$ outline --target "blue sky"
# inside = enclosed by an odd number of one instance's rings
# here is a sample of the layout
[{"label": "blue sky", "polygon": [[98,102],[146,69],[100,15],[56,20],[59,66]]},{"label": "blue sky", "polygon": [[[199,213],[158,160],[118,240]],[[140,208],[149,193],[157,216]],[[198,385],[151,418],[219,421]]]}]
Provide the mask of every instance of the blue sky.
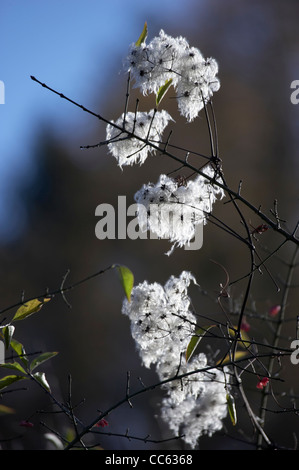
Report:
[{"label": "blue sky", "polygon": [[[3,237],[13,238],[22,226],[23,215],[21,206],[14,197],[14,190],[22,178],[29,179],[34,172],[31,157],[34,147],[34,139],[40,123],[44,120],[51,121],[56,128],[67,133],[67,123],[78,115],[69,112],[69,106],[57,106],[57,102],[50,93],[40,91],[37,84],[29,78],[33,75],[72,98],[88,105],[95,94],[95,87],[105,83],[111,67],[126,54],[129,44],[138,38],[145,20],[154,22],[157,28],[168,29],[173,24],[187,20],[193,0],[150,0],[146,1],[126,0],[111,0],[107,1],[95,0],[1,0],[0,9],[0,79],[5,85],[5,103],[0,105],[0,242]],[[98,76],[99,68],[103,72]]]}]

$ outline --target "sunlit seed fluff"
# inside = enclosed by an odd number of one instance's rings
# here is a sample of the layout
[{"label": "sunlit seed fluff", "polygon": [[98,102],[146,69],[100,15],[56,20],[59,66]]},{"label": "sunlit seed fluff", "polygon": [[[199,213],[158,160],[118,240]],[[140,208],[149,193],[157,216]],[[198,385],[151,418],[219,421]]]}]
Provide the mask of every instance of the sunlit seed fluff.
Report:
[{"label": "sunlit seed fluff", "polygon": [[220,83],[218,77],[216,76],[218,72],[218,65],[214,58],[206,60],[198,60],[196,64],[189,60],[185,60],[186,66],[182,71],[181,79],[178,84],[177,89],[177,98],[179,111],[189,122],[193,121],[198,115],[200,111],[211,98],[214,92],[218,91],[220,87]]},{"label": "sunlit seed fluff", "polygon": [[176,435],[182,432],[184,441],[192,448],[196,447],[199,437],[205,434],[210,436],[222,427],[222,421],[225,417],[227,412],[226,401],[226,389],[228,381],[221,370],[209,368],[205,353],[194,354],[188,363],[185,358],[186,349],[196,330],[196,317],[190,308],[191,302],[188,291],[191,282],[196,283],[194,276],[189,271],[183,271],[179,277],[171,276],[165,284],[143,282],[133,288],[130,303],[126,298],[123,303],[122,311],[130,320],[132,335],[136,343],[136,347],[143,363],[147,367],[154,365],[166,395],[161,402],[161,416]]},{"label": "sunlit seed fluff", "polygon": [[[110,153],[117,159],[118,164],[121,168],[126,165],[132,165],[136,163],[143,164],[149,154],[155,154],[155,149],[145,142],[151,142],[157,146],[161,140],[164,131],[169,122],[172,118],[165,110],[159,111],[152,110],[148,112],[139,112],[135,113],[129,112],[117,119],[117,121],[107,125],[106,132],[106,138],[108,142],[108,146]],[[116,128],[113,124],[117,126]]]}]

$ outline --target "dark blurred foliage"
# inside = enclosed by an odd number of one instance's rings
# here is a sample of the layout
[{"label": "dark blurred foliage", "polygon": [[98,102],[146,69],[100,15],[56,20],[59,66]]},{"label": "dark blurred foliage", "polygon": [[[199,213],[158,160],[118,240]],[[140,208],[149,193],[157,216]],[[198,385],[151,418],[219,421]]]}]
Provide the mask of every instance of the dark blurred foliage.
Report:
[{"label": "dark blurred foliage", "polygon": [[[19,301],[23,290],[26,298],[59,288],[66,273],[70,270],[65,285],[69,285],[114,263],[125,264],[134,272],[136,283],[145,280],[164,283],[171,274],[177,275],[184,269],[192,271],[205,294],[193,287],[190,292],[196,312],[211,318],[223,318],[215,300],[220,283],[226,282],[224,272],[211,259],[223,265],[233,281],[247,273],[250,267],[248,251],[241,244],[210,223],[205,227],[203,247],[200,251],[177,250],[168,258],[164,253],[171,247],[167,241],[147,240],[98,240],[95,235],[95,208],[102,203],[111,203],[117,209],[118,195],[127,196],[127,206],[134,202],[133,196],[143,183],[157,180],[159,174],[175,168],[174,161],[158,155],[149,158],[143,166],[119,169],[105,147],[83,151],[78,147],[105,139],[105,125],[86,114],[86,129],[71,129],[68,143],[58,138],[52,123],[36,128],[35,177],[33,182],[17,189],[25,205],[28,217],[28,226],[21,238],[1,248],[1,307],[6,307]],[[167,17],[163,27],[168,34],[186,36],[191,44],[200,48],[204,56],[213,56],[219,61],[221,88],[213,99],[218,127],[220,152],[228,184],[236,191],[242,179],[242,195],[269,215],[274,199],[278,200],[280,215],[292,229],[298,217],[298,138],[296,131],[299,109],[290,103],[290,82],[298,78],[299,33],[298,29],[299,5],[297,1],[245,2],[230,0],[223,2],[214,0],[196,3],[190,10],[190,25],[178,23],[176,28],[167,29]],[[62,401],[68,400],[68,375],[72,375],[72,398],[76,415],[86,423],[93,419],[97,410],[104,410],[125,397],[127,370],[131,371],[131,392],[140,388],[139,376],[146,385],[157,382],[156,374],[142,367],[130,334],[128,320],[120,314],[123,294],[115,272],[110,271],[65,294],[71,309],[59,294],[37,314],[17,325],[16,338],[24,344],[27,352],[59,351],[59,355],[44,367],[55,397]],[[36,410],[51,411],[55,409],[37,386],[21,383],[29,389],[3,395],[6,404],[15,408],[15,414],[1,417],[0,440],[22,436],[4,445],[9,448],[38,449],[46,446],[43,434],[48,429],[37,424],[42,420],[53,429],[65,431],[70,423],[60,414],[37,414]],[[149,434],[156,440],[171,436],[159,417],[159,389],[135,399],[133,409],[124,404],[108,417],[110,432],[135,435],[142,438]],[[204,153],[209,153],[209,141],[204,114],[189,126],[177,115],[175,101],[165,98],[163,104],[177,121],[171,143]],[[109,119],[116,119],[122,112],[125,99],[126,77],[118,74],[119,62],[115,66],[115,77],[110,77],[98,98],[95,90],[94,110]],[[259,315],[264,317],[269,307],[281,301],[271,278],[264,269],[262,274],[256,274],[251,299]],[[288,415],[269,413],[266,425],[271,427],[271,436],[283,445],[293,446],[293,435],[299,430],[298,421]],[[101,439],[101,445],[106,449],[181,448],[179,443],[152,444],[112,437]],[[225,438],[221,435],[201,440],[201,449],[248,448],[241,441]],[[240,231],[240,220],[232,205],[220,202],[215,205],[215,215]],[[282,390],[298,392],[297,369],[286,362]],[[262,256],[281,242],[281,237],[269,231],[259,237],[258,247]],[[251,334],[262,341],[272,339],[268,324],[251,318]],[[268,265],[270,272],[281,280],[285,279],[286,267],[275,257]],[[251,436],[251,424],[241,407],[239,411],[239,428]],[[297,314],[298,295],[293,288],[288,305],[289,316]],[[235,284],[231,293],[234,299],[241,301],[245,282]],[[154,97],[141,99],[140,110],[154,107]],[[244,207],[246,219],[256,226],[262,222]],[[29,419],[37,425],[31,429],[19,428],[18,423],[24,419]],[[149,37],[156,35],[161,27],[149,20]],[[287,245],[278,256],[287,261],[293,251]],[[295,322],[288,322],[286,335],[295,336]],[[242,438],[227,420],[226,425],[230,433]],[[36,86],[36,99],[47,91]],[[137,93],[132,91],[130,104],[132,111]],[[253,391],[252,399],[259,405],[259,394]],[[53,95],[59,109],[63,102]],[[79,111],[69,105],[70,115]],[[254,379],[248,386],[255,387]]]}]

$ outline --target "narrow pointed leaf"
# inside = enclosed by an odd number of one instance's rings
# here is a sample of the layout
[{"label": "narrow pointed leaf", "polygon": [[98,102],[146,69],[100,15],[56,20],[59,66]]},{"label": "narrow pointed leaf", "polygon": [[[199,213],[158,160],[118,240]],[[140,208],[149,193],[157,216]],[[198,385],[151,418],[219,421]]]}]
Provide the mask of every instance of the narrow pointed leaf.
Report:
[{"label": "narrow pointed leaf", "polygon": [[45,373],[43,372],[37,372],[33,374],[33,376],[37,381],[38,382],[49,392],[51,392],[50,386],[49,385],[46,379]]},{"label": "narrow pointed leaf", "polygon": [[10,375],[8,376],[3,377],[5,378],[0,379],[0,390],[2,390],[13,383],[23,379],[25,379],[28,377],[14,375]]},{"label": "narrow pointed leaf", "polygon": [[228,409],[229,415],[232,422],[233,426],[235,426],[237,422],[237,417],[236,412],[235,403],[234,399],[230,393],[228,393],[226,394],[226,398]]},{"label": "narrow pointed leaf", "polygon": [[16,352],[19,357],[21,361],[25,366],[27,369],[28,365],[28,360],[25,351],[24,347],[21,343],[14,339],[12,339],[10,345],[12,349]]},{"label": "narrow pointed leaf", "polygon": [[142,43],[144,43],[146,39],[148,34],[147,23],[148,22],[145,22],[143,30],[139,38],[136,42],[135,44],[138,48]]},{"label": "narrow pointed leaf", "polygon": [[37,312],[41,309],[44,304],[50,300],[50,298],[44,298],[42,301],[35,299],[29,301],[24,304],[18,309],[13,318],[12,321],[17,321],[22,320],[33,314]]},{"label": "narrow pointed leaf", "polygon": [[215,326],[216,325],[212,325],[205,328],[198,328],[195,333],[195,335],[193,335],[189,343],[187,348],[185,357],[187,362],[189,361],[195,350],[202,338],[209,329]]},{"label": "narrow pointed leaf", "polygon": [[167,79],[164,84],[159,89],[156,95],[156,105],[158,106],[161,101],[165,95],[168,89],[171,85],[173,80],[171,79]]},{"label": "narrow pointed leaf", "polygon": [[45,352],[40,355],[33,360],[30,365],[30,370],[32,371],[41,364],[50,359],[58,354],[58,352]]},{"label": "narrow pointed leaf", "polygon": [[125,293],[126,297],[130,303],[131,297],[131,292],[133,288],[134,284],[134,276],[130,269],[125,266],[115,265],[114,266],[118,272],[119,278]]},{"label": "narrow pointed leaf", "polygon": [[20,372],[24,375],[26,375],[26,372],[22,366],[18,362],[14,362],[12,363],[6,363],[0,364],[0,367],[3,368],[7,368],[15,370]]}]

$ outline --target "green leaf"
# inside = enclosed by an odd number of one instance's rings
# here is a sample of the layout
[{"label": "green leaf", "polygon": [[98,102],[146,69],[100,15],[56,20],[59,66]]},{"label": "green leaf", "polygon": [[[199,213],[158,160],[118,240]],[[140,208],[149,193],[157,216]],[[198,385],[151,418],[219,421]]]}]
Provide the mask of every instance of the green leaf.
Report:
[{"label": "green leaf", "polygon": [[130,302],[131,298],[131,292],[133,288],[134,284],[134,276],[130,269],[125,266],[116,265],[112,266],[117,269],[121,283],[128,301]]},{"label": "green leaf", "polygon": [[232,422],[233,426],[235,426],[237,422],[237,417],[236,413],[235,402],[233,396],[229,393],[226,394],[226,398],[229,414],[230,418]]},{"label": "green leaf", "polygon": [[42,301],[35,299],[29,301],[24,304],[18,309],[13,318],[12,321],[15,321],[22,320],[26,318],[34,313],[38,312],[42,307],[44,304],[51,300],[50,298],[44,298]]},{"label": "green leaf", "polygon": [[0,390],[2,390],[13,383],[20,380],[25,379],[28,377],[14,375],[10,375],[5,377],[1,379],[0,380]]},{"label": "green leaf", "polygon": [[5,368],[7,368],[15,370],[20,372],[25,375],[26,375],[26,372],[22,366],[17,362],[12,362],[14,363],[6,363],[0,364],[0,367]]},{"label": "green leaf", "polygon": [[45,352],[40,355],[33,360],[30,365],[30,370],[32,371],[41,364],[58,354],[58,352]]},{"label": "green leaf", "polygon": [[28,359],[27,359],[24,347],[21,343],[14,339],[12,339],[10,345],[14,351],[15,351],[26,368],[28,367]]},{"label": "green leaf", "polygon": [[165,95],[168,89],[171,85],[173,80],[170,78],[165,81],[164,85],[161,86],[158,91],[156,95],[156,105],[158,106]]},{"label": "green leaf", "polygon": [[15,327],[12,325],[8,325],[4,327],[2,331],[3,333],[4,340],[6,349],[8,349],[10,345],[13,334],[15,330]]},{"label": "green leaf", "polygon": [[195,335],[193,335],[189,343],[187,348],[185,357],[187,362],[189,361],[195,350],[202,338],[209,329],[215,326],[216,325],[212,325],[210,326],[196,329]]},{"label": "green leaf", "polygon": [[49,392],[51,392],[50,387],[46,379],[45,373],[43,372],[36,372],[33,376],[37,381],[38,382]]},{"label": "green leaf", "polygon": [[144,43],[147,37],[148,31],[147,26],[147,22],[145,22],[143,30],[139,38],[135,44],[137,47],[141,46],[142,43]]},{"label": "green leaf", "polygon": [[62,441],[53,433],[45,433],[43,437],[53,444],[56,449],[59,450],[63,450],[64,447]]}]

